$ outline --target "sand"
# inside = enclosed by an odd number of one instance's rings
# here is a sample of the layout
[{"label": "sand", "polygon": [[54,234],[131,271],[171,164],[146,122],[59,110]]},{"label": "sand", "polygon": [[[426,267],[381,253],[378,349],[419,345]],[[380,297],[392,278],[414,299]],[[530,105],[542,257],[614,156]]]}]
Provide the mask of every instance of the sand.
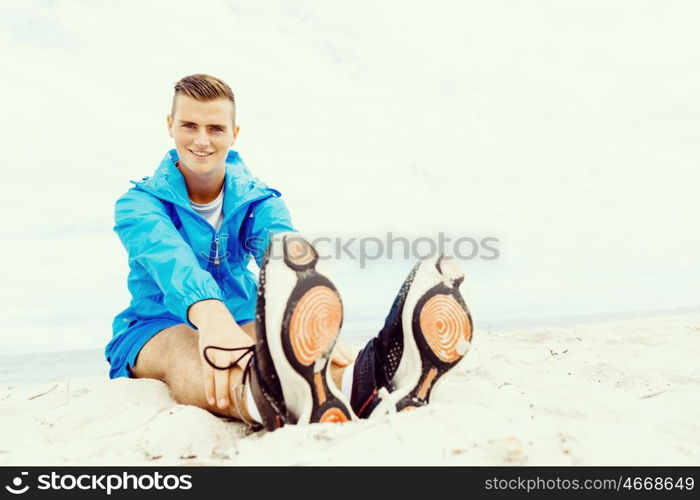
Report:
[{"label": "sand", "polygon": [[218,465],[298,465],[303,464],[410,465],[700,465],[700,315],[685,315],[564,326],[490,331],[477,329],[469,355],[435,389],[431,405],[417,411],[346,424],[318,424],[286,427],[270,433],[249,433],[243,424],[219,418],[200,409],[175,403],[164,383],[152,380],[110,380],[100,377],[80,378],[0,391],[0,465]]}]

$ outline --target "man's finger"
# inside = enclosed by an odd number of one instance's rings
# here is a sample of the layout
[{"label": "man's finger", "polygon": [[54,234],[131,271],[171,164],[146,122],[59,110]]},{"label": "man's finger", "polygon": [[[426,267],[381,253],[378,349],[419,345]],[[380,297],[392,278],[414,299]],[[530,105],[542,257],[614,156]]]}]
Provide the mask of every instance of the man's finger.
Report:
[{"label": "man's finger", "polygon": [[343,367],[348,366],[350,363],[344,355],[338,350],[334,350],[334,351],[331,356],[331,362],[336,365]]},{"label": "man's finger", "polygon": [[237,366],[244,370],[249,362],[250,362],[252,357],[252,353],[248,353],[237,362]]},{"label": "man's finger", "polygon": [[236,390],[240,390],[240,377],[241,373],[240,370],[230,369],[232,370],[228,370],[229,375],[228,382],[229,395],[231,403],[232,408],[236,409],[235,415],[241,418],[236,391]]},{"label": "man's finger", "polygon": [[339,340],[336,344],[332,353],[331,360],[334,364],[341,366],[346,366],[353,362],[355,357],[351,349],[345,343]]},{"label": "man's finger", "polygon": [[216,404],[215,394],[214,377],[214,371],[204,359],[202,359],[203,375],[204,388],[205,396],[207,401],[210,406],[215,406]]},{"label": "man's finger", "polygon": [[343,354],[350,364],[351,363],[356,359],[356,354],[354,350],[347,344],[344,342],[340,341],[340,348]]},{"label": "man's finger", "polygon": [[[227,408],[229,404],[228,388],[229,370],[215,370],[214,373],[215,395],[217,402],[217,406],[221,409]],[[217,357],[216,362],[217,366],[225,366],[231,362],[230,356],[223,353]]]}]

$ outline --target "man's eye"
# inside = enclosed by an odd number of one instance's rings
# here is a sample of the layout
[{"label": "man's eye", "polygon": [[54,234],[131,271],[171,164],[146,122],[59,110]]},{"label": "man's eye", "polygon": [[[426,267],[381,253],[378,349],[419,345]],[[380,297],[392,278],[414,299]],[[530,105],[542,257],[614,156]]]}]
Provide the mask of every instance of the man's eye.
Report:
[{"label": "man's eye", "polygon": [[220,127],[212,127],[213,130],[218,132],[222,132],[224,130]]},{"label": "man's eye", "polygon": [[187,123],[183,125],[183,127],[188,128],[193,128],[195,124]]}]

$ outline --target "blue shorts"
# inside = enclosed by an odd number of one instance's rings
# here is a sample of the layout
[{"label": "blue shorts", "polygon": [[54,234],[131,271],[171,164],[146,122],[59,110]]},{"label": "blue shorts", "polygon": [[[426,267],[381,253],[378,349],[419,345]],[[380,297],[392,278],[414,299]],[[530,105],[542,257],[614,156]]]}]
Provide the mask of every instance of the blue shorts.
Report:
[{"label": "blue shorts", "polygon": [[158,333],[166,328],[183,323],[173,319],[155,318],[153,319],[139,319],[135,321],[123,332],[113,337],[105,349],[105,355],[110,365],[109,377],[113,379],[120,377],[132,377],[130,369],[135,365],[137,357],[140,351],[147,342]]},{"label": "blue shorts", "polygon": [[[110,365],[109,377],[112,379],[122,377],[132,377],[131,370],[136,363],[137,356],[142,348],[150,339],[163,330],[172,326],[184,324],[176,319],[158,318],[151,319],[138,319],[131,323],[126,330],[114,336],[105,349],[105,355]],[[245,320],[238,323],[241,327],[253,320]]]}]

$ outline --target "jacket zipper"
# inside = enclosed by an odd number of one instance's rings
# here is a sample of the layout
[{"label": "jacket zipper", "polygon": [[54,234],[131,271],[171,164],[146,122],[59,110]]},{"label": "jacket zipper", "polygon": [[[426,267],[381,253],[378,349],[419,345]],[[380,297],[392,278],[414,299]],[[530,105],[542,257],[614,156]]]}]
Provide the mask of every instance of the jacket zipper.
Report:
[{"label": "jacket zipper", "polygon": [[[137,187],[151,194],[164,201],[167,201],[176,205],[184,208],[191,213],[197,216],[196,219],[198,219],[207,226],[210,230],[214,232],[215,252],[214,261],[213,265],[218,267],[220,264],[219,252],[220,244],[219,232],[215,229],[189,206],[184,205],[180,202],[169,199],[146,187],[137,184]],[[238,206],[229,214],[222,221],[221,227],[225,226],[225,222],[229,219],[242,208],[256,201],[267,198],[274,195],[266,194],[253,198]]]},{"label": "jacket zipper", "polygon": [[215,235],[215,253],[214,264],[215,266],[219,266],[220,262],[219,255],[219,248],[220,242],[218,232]]},{"label": "jacket zipper", "polygon": [[[227,220],[233,217],[238,211],[252,203],[273,196],[266,194],[253,198],[238,206],[229,214],[225,216],[222,220],[220,228],[225,226]],[[219,252],[220,248],[220,242],[219,231],[213,229],[207,222],[206,224],[214,231],[215,245],[215,251],[214,266],[219,266],[220,264]]]}]

